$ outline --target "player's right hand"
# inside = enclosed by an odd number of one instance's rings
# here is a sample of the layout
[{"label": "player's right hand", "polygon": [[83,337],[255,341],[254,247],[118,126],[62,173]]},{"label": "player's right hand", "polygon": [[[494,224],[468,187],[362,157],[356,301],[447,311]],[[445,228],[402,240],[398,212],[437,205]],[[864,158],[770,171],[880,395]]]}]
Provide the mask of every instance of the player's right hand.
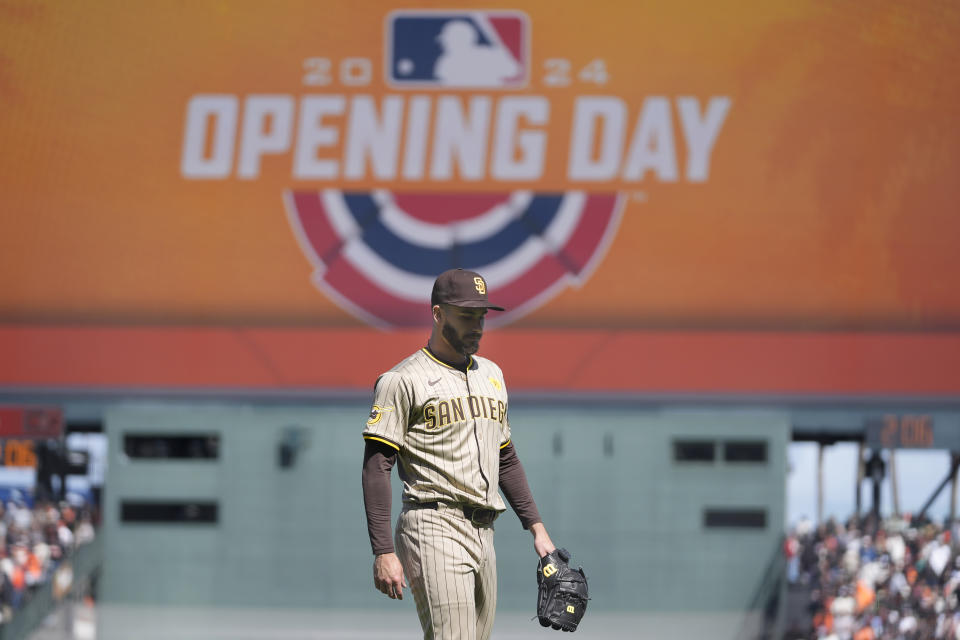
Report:
[{"label": "player's right hand", "polygon": [[373,569],[375,587],[380,591],[392,599],[403,599],[403,588],[408,586],[404,576],[403,568],[396,553],[391,552],[376,556]]}]

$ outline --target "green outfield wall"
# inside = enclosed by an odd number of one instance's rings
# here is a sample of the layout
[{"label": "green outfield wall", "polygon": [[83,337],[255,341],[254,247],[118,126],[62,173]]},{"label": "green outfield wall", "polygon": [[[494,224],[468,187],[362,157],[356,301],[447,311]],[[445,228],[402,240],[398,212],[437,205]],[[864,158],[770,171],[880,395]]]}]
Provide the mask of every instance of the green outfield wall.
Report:
[{"label": "green outfield wall", "polygon": [[[100,599],[103,604],[344,609],[385,608],[393,604],[373,589],[369,546],[360,490],[361,432],[369,408],[364,403],[350,402],[315,407],[148,403],[114,405],[106,411],[105,429],[109,439],[109,461],[104,499],[104,563]],[[624,403],[611,406],[526,402],[511,406],[513,437],[543,517],[555,542],[570,549],[589,574],[593,608],[614,611],[747,611],[758,606],[774,588],[784,519],[785,453],[790,431],[787,413],[770,410],[639,409]],[[496,524],[501,611],[533,609],[535,559],[530,536],[509,510]],[[395,512],[399,504],[399,480],[394,473]]]}]

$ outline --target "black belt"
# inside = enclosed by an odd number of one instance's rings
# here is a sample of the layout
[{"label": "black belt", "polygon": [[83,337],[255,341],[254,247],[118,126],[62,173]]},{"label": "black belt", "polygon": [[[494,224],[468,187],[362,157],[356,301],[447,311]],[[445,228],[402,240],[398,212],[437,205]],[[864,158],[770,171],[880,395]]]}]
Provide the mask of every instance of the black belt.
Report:
[{"label": "black belt", "polygon": [[[467,505],[449,505],[446,503],[442,503],[446,506],[462,511],[465,517],[474,524],[481,525],[488,525],[493,523],[501,513],[497,510]],[[430,502],[418,502],[408,503],[411,508],[418,508],[439,509],[441,502],[436,501]]]}]

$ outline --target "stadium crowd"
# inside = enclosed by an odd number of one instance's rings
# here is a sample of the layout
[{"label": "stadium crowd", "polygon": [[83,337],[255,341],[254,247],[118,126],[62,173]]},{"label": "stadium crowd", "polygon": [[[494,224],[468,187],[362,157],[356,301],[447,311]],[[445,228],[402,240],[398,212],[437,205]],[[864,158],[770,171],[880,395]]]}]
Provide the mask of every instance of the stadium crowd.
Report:
[{"label": "stadium crowd", "polygon": [[14,497],[5,503],[0,502],[0,589],[0,623],[7,622],[30,597],[34,589],[52,579],[58,565],[80,545],[90,542],[95,538],[94,516],[87,504],[72,504],[65,501],[57,503],[39,500],[31,507],[22,497]]},{"label": "stadium crowd", "polygon": [[808,638],[820,640],[908,640],[944,639],[960,640],[960,606],[958,590],[960,583],[960,557],[955,543],[957,532],[931,522],[912,522],[909,517],[878,522],[868,519],[859,526],[852,522],[842,523],[832,520],[815,527],[808,521],[801,521],[784,539],[789,583],[796,589],[809,591],[808,629],[788,629],[788,638]]}]

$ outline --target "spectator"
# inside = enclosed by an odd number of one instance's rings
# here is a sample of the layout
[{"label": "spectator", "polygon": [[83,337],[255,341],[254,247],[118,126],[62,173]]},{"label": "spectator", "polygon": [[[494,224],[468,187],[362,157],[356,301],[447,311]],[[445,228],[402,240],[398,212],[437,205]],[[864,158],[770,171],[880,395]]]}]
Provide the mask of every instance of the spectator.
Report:
[{"label": "spectator", "polygon": [[22,492],[15,490],[6,506],[0,503],[0,624],[8,622],[31,596],[35,589],[51,580],[59,563],[71,555],[76,547],[91,542],[95,536],[93,517],[86,505],[56,504],[44,501],[36,503],[31,509]]},{"label": "spectator", "polygon": [[798,526],[789,535],[784,547],[789,562],[795,565],[787,572],[790,583],[810,588],[811,627],[803,637],[818,640],[900,640],[941,639],[960,640],[960,557],[952,545],[953,531],[929,522],[915,523],[910,520],[892,519],[882,523],[865,522],[862,530],[854,523],[844,524],[831,520],[816,527]]}]

